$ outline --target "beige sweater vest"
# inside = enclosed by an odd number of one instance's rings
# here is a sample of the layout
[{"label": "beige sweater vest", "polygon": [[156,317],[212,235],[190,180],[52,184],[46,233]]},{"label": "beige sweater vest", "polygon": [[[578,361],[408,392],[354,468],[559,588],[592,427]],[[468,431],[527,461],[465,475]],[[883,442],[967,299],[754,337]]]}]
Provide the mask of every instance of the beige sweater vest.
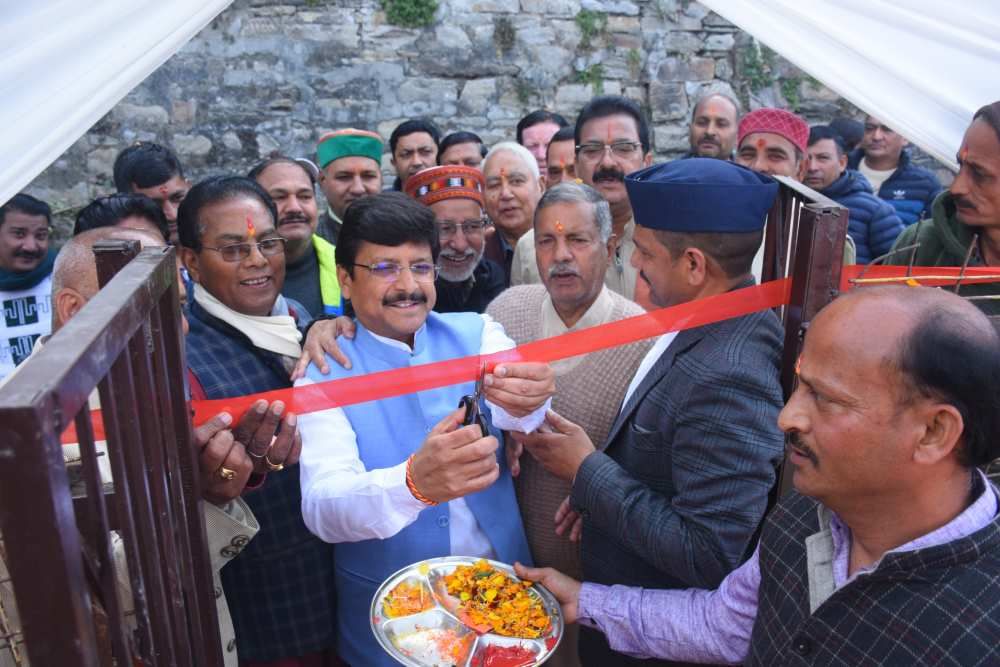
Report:
[{"label": "beige sweater vest", "polygon": [[[552,402],[552,409],[582,427],[598,449],[602,449],[630,381],[654,340],[648,340],[628,345],[591,353],[569,370],[561,369],[558,362],[553,365],[556,371],[556,392]],[[514,481],[522,517],[535,565],[539,567],[553,567],[578,579],[581,575],[579,548],[566,538],[555,534],[553,517],[560,504],[569,495],[570,484],[551,475],[526,452],[520,459],[521,473]],[[506,332],[518,345],[541,338],[543,312],[542,305],[547,293],[544,285],[523,285],[510,288],[497,297],[487,309],[487,313],[502,324]],[[608,291],[613,301],[609,322],[645,313],[641,307],[616,293]]]}]

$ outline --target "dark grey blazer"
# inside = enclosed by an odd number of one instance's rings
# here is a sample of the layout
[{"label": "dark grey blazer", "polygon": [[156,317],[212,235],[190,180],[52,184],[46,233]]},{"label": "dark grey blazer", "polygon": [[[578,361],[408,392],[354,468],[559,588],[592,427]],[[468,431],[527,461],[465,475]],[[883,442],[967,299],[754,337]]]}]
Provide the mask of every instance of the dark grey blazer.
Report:
[{"label": "dark grey blazer", "polygon": [[778,318],[769,310],[680,332],[632,395],[612,427],[605,450],[589,456],[577,472],[570,501],[584,516],[582,555],[585,580],[598,583],[663,588],[714,588],[746,557],[749,544],[762,519],[783,453],[783,436],[776,423],[783,402],[779,376],[782,331]]}]

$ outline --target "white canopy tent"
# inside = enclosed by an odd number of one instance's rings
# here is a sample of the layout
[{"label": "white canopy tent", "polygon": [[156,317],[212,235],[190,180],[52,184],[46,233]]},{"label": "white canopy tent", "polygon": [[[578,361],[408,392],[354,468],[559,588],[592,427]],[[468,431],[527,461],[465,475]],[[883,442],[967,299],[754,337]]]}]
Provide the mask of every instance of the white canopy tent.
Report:
[{"label": "white canopy tent", "polygon": [[0,0],[0,193],[0,202],[6,202],[55,160],[128,93],[219,14],[233,0],[97,0],[89,3],[70,0]]},{"label": "white canopy tent", "polygon": [[[1000,98],[1000,2],[993,0],[725,0],[702,0],[707,6],[745,30],[861,108],[871,112],[937,158],[951,163],[964,131],[977,107]],[[31,182],[131,90],[230,4],[231,0],[101,0],[85,3],[68,0],[0,0],[0,203],[5,201]]]},{"label": "white canopy tent", "polygon": [[984,0],[701,0],[705,5],[744,30],[865,111],[872,114],[941,161],[955,166],[955,155],[975,110],[1000,98],[1000,1]]}]

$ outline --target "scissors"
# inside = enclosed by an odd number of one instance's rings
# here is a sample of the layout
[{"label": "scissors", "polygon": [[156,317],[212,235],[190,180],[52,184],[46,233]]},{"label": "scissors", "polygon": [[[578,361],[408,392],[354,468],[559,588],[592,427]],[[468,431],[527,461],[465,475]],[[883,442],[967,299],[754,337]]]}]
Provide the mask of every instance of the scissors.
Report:
[{"label": "scissors", "polygon": [[460,401],[459,407],[466,407],[465,416],[462,423],[463,426],[478,424],[484,437],[489,435],[487,423],[485,418],[480,409],[480,402],[486,371],[486,364],[483,363],[472,394],[463,396]]}]

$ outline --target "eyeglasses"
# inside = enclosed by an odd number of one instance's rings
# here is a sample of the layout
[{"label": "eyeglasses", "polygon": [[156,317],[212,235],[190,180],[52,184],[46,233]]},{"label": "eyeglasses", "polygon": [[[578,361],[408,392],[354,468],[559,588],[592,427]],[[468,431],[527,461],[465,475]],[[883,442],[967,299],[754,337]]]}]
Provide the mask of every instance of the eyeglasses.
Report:
[{"label": "eyeglasses", "polygon": [[467,220],[461,223],[457,223],[449,221],[441,221],[437,222],[440,239],[448,239],[454,237],[456,231],[460,228],[464,236],[469,237],[481,236],[489,223],[483,218],[478,220]]},{"label": "eyeglasses", "polygon": [[252,251],[252,246],[256,246],[262,256],[273,256],[284,252],[286,239],[282,237],[274,237],[261,240],[255,243],[247,242],[230,244],[218,247],[201,246],[205,249],[213,250],[219,252],[223,260],[227,262],[238,262],[244,260],[249,257]]},{"label": "eyeglasses", "polygon": [[394,282],[399,279],[404,269],[409,270],[416,282],[429,283],[434,281],[438,274],[439,267],[429,262],[421,262],[405,267],[394,262],[379,262],[371,264],[362,264],[356,263],[352,266],[364,268],[368,270],[376,277],[387,282]]},{"label": "eyeglasses", "polygon": [[602,157],[607,149],[610,149],[614,156],[622,158],[632,158],[641,147],[641,143],[632,141],[617,141],[610,144],[598,142],[594,142],[577,145],[576,150],[581,157],[588,160],[596,160]]}]

